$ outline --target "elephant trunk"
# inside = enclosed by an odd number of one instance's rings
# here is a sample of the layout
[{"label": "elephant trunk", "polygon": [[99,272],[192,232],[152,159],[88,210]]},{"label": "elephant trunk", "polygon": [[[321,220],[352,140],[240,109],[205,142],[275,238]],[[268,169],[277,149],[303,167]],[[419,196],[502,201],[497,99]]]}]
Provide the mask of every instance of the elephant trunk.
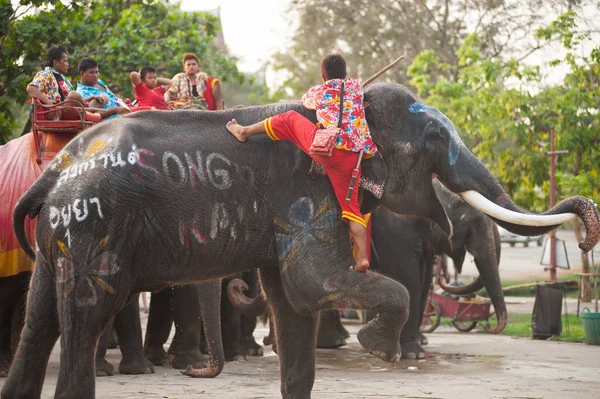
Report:
[{"label": "elephant trunk", "polygon": [[266,313],[267,309],[266,301],[262,293],[255,298],[250,298],[243,293],[250,288],[248,286],[242,279],[232,279],[227,286],[227,291],[228,297],[232,305],[242,314],[247,317],[256,317]]},{"label": "elephant trunk", "polygon": [[440,287],[445,291],[451,294],[458,295],[467,295],[478,291],[485,287],[479,275],[477,278],[470,283],[466,285],[460,286],[452,286],[447,283],[444,278],[439,277],[437,282]]},{"label": "elephant trunk", "polygon": [[486,332],[490,333],[491,334],[498,334],[503,331],[507,324],[508,316],[507,312],[497,312],[495,313],[497,320],[497,325],[494,327],[485,327]]},{"label": "elephant trunk", "polygon": [[496,326],[486,325],[485,330],[489,333],[497,334],[504,330],[506,326],[508,318],[507,309],[502,289],[499,271],[500,255],[500,239],[497,227],[495,224],[488,220],[489,225],[486,233],[486,237],[475,237],[470,239],[467,243],[467,250],[473,254],[475,259],[475,263],[480,275],[480,277],[493,304],[497,321]]},{"label": "elephant trunk", "polygon": [[554,229],[563,223],[576,217],[580,217],[586,226],[586,237],[578,246],[587,253],[600,239],[600,216],[593,201],[581,196],[569,197],[546,212],[541,214],[527,214],[515,205],[496,179],[489,171],[466,147],[462,146],[457,162],[454,168],[447,169],[447,173],[441,172],[440,178],[446,187],[456,193],[460,194],[463,199],[475,208],[485,213],[501,226],[516,234],[530,236],[544,234]]}]

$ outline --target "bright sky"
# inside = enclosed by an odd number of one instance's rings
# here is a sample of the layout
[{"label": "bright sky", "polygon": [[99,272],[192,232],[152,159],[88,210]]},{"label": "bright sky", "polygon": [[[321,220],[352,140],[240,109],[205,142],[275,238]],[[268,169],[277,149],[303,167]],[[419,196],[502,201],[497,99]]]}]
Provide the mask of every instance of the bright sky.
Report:
[{"label": "bright sky", "polygon": [[187,11],[208,11],[221,7],[221,19],[225,41],[232,55],[239,58],[238,67],[243,72],[256,72],[263,63],[268,60],[269,56],[278,50],[283,49],[293,33],[293,29],[290,29],[290,20],[285,16],[290,0],[181,0],[181,9]]}]

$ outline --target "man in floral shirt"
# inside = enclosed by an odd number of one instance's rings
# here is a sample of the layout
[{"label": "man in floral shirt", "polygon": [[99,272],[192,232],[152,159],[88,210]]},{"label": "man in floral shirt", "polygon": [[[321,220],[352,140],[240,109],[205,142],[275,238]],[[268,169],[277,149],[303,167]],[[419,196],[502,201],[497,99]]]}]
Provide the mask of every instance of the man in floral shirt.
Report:
[{"label": "man in floral shirt", "polygon": [[[351,232],[357,249],[356,266],[350,266],[351,271],[366,272],[369,266],[367,244],[366,223],[360,211],[358,200],[358,190],[353,190],[350,202],[346,203],[345,198],[349,188],[353,170],[358,163],[359,153],[363,152],[365,159],[377,154],[377,148],[372,140],[365,116],[363,101],[364,96],[361,82],[354,78],[346,79],[346,62],[340,54],[332,54],[325,57],[321,63],[322,85],[311,88],[302,98],[302,103],[307,109],[315,109],[319,126],[316,126],[306,118],[294,111],[289,111],[250,126],[239,125],[234,119],[225,126],[239,141],[244,142],[251,136],[266,133],[273,140],[291,140],[308,155],[317,128],[337,128],[340,111],[340,87],[344,81],[344,97],[341,130],[331,156],[311,155],[313,159],[323,165],[333,186],[337,198],[342,210],[342,218],[349,223]],[[360,180],[360,172],[356,181]]]},{"label": "man in floral shirt", "polygon": [[168,91],[164,94],[165,102],[170,103],[173,108],[192,108],[214,110],[222,110],[223,106],[221,88],[221,84],[218,78],[210,76],[204,72],[199,71],[199,61],[197,56],[193,53],[186,53],[183,58],[183,66],[185,72],[176,74],[172,79],[172,84]]}]

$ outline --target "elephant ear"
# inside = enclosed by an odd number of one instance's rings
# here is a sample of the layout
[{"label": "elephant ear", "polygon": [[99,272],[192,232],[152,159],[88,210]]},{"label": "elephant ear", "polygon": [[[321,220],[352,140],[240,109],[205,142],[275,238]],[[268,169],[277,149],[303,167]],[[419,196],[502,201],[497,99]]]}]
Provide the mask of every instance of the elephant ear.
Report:
[{"label": "elephant ear", "polygon": [[384,192],[385,186],[388,176],[388,171],[387,166],[383,158],[380,154],[378,154],[370,158],[362,161],[362,171],[360,181],[360,187],[359,196],[361,200],[361,213],[365,214],[374,210],[379,204]]}]

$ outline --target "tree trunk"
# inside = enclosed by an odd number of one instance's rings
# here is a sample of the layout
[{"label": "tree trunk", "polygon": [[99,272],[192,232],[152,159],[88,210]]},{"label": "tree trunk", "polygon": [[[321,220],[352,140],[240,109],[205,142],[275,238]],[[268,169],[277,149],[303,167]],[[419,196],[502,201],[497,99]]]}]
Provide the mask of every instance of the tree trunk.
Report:
[{"label": "tree trunk", "polygon": [[[584,276],[582,281],[582,285],[580,288],[583,302],[591,302],[592,298],[592,287],[590,281],[590,277]],[[590,267],[589,258],[587,254],[580,250],[582,273],[590,273]],[[574,220],[574,224],[575,236],[577,240],[582,240],[583,238],[582,230],[584,226],[578,218]]]}]

